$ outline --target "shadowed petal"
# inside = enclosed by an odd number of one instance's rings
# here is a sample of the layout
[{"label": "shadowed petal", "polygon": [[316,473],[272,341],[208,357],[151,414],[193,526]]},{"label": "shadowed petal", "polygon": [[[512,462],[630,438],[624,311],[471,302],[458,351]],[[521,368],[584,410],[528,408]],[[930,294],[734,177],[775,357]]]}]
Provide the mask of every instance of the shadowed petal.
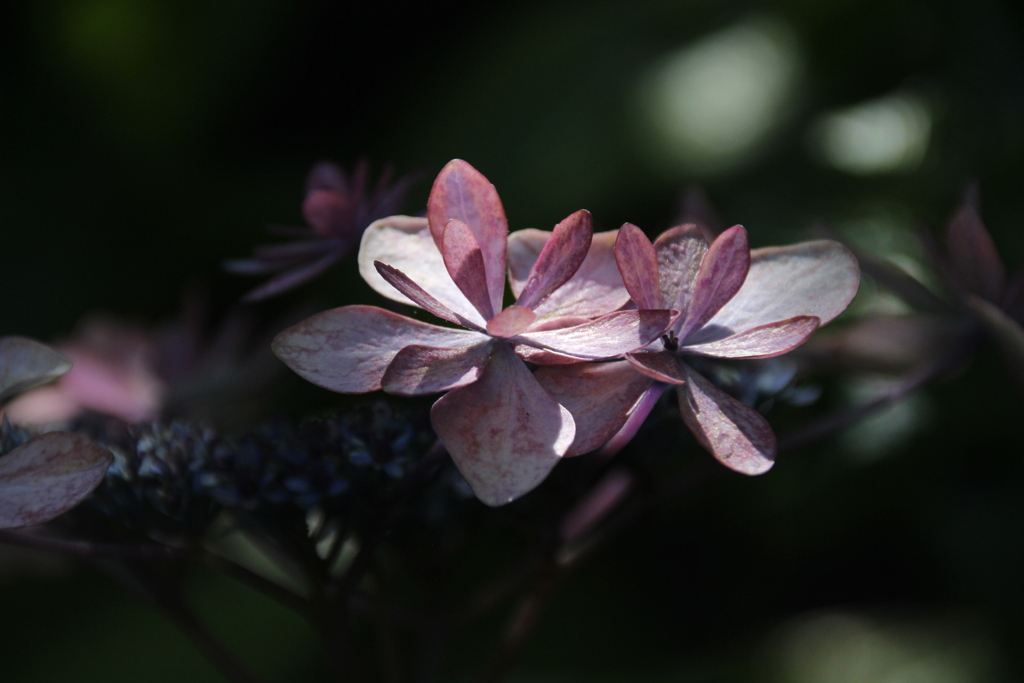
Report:
[{"label": "shadowed petal", "polygon": [[695,354],[721,358],[765,358],[779,355],[790,351],[806,341],[811,334],[820,326],[820,319],[810,316],[802,316],[764,325],[730,336],[717,340],[683,345],[680,350]]},{"label": "shadowed petal", "polygon": [[664,392],[670,386],[663,383],[654,382],[640,398],[630,413],[626,421],[616,434],[601,448],[599,455],[603,457],[612,457],[622,450],[635,436],[644,422],[651,412]]},{"label": "shadowed petal", "polygon": [[697,227],[693,225],[685,225],[672,228],[661,234],[654,242],[659,274],[659,285],[665,306],[680,311],[680,320],[684,319],[688,314],[695,281],[703,259],[708,249],[708,244]]},{"label": "shadowed petal", "polygon": [[780,247],[759,249],[751,251],[751,265],[747,278],[740,290],[704,327],[696,341],[708,334],[729,334],[800,316],[818,316],[823,326],[845,309],[856,293],[859,283],[859,269],[855,256],[844,246],[831,240],[821,240]]},{"label": "shadowed petal", "polygon": [[410,396],[437,393],[469,384],[478,379],[494,350],[494,341],[483,341],[475,345],[453,348],[440,348],[418,345],[407,346],[397,353],[381,379],[381,388],[388,393]]},{"label": "shadowed petal", "polygon": [[531,326],[537,319],[536,313],[530,309],[519,305],[514,305],[507,308],[489,321],[486,328],[488,333],[495,337],[507,338],[517,335]]},{"label": "shadowed petal", "polygon": [[266,299],[293,288],[316,277],[327,270],[346,254],[345,249],[328,253],[315,261],[303,264],[278,275],[265,283],[247,293],[242,300],[246,302],[254,302]]},{"label": "shadowed petal", "polygon": [[401,271],[378,261],[374,265],[382,278],[423,309],[442,319],[474,329],[481,329],[477,325],[449,309],[424,290]]},{"label": "shadowed petal", "polygon": [[480,500],[490,506],[504,505],[533,489],[543,481],[573,441],[575,430],[572,416],[545,391],[507,344],[501,343],[480,379],[472,384],[449,392],[435,403],[431,411],[431,421],[442,442]]},{"label": "shadowed petal", "polygon": [[418,305],[387,282],[378,272],[373,263],[379,261],[401,271],[446,307],[482,327],[486,322],[480,315],[451,278],[445,265],[439,248],[431,235],[426,219],[403,216],[393,216],[373,222],[364,232],[358,256],[358,262],[361,276],[378,293],[392,300],[414,306]]},{"label": "shadowed petal", "polygon": [[490,299],[482,252],[471,229],[464,223],[453,218],[447,223],[442,236],[442,254],[446,268],[455,283],[485,320],[490,320],[495,314]]},{"label": "shadowed petal", "polygon": [[341,393],[363,393],[380,389],[382,376],[397,353],[403,348],[414,344],[448,348],[463,347],[478,344],[487,337],[476,332],[444,328],[419,322],[392,312],[369,306],[349,306],[322,312],[280,333],[274,340],[272,347],[275,354],[299,375],[316,385]]},{"label": "shadowed petal", "polygon": [[968,306],[981,320],[990,336],[996,343],[1002,354],[1007,367],[1012,371],[1018,381],[1024,383],[1024,330],[1019,324],[990,302],[977,296],[968,296],[967,301]]},{"label": "shadowed petal", "polygon": [[665,331],[673,315],[673,311],[661,310],[624,311],[607,315],[592,321],[572,327],[521,334],[515,340],[539,348],[590,360],[601,360],[619,357],[631,351],[642,348],[660,337]]},{"label": "shadowed petal", "polygon": [[[594,318],[617,310],[627,303],[630,297],[625,288],[614,257],[614,245],[618,231],[594,233],[586,258],[573,276],[534,309],[542,320],[550,320],[562,317]],[[533,229],[526,229],[513,232],[509,238],[509,276],[513,294],[519,296],[531,271],[551,233]]]},{"label": "shadowed petal", "polygon": [[41,524],[59,515],[76,505],[101,483],[113,458],[110,452],[79,436],[64,432],[49,432],[27,442],[0,458],[0,528],[6,529]]},{"label": "shadowed petal", "polygon": [[616,434],[626,422],[630,412],[654,381],[637,372],[625,360],[607,363],[580,363],[569,366],[552,366],[540,368],[533,374],[537,381],[557,402],[570,411],[576,424],[576,436],[566,455],[575,456],[597,450]]},{"label": "shadowed petal", "polygon": [[653,379],[666,383],[678,385],[686,382],[686,374],[681,361],[672,353],[665,351],[639,351],[627,355],[626,360],[638,371]]},{"label": "shadowed petal", "polygon": [[626,288],[639,309],[664,309],[659,283],[657,258],[653,245],[641,229],[627,222],[621,228],[615,244],[615,258]]},{"label": "shadowed petal", "polygon": [[684,340],[693,332],[698,330],[739,291],[745,280],[750,266],[750,252],[745,228],[737,225],[723,232],[710,246],[702,262],[693,286],[691,303],[684,320],[675,326],[680,340]]},{"label": "shadowed petal", "polygon": [[964,288],[968,291],[982,296],[990,301],[998,302],[1006,285],[1006,271],[992,239],[975,209],[969,206],[964,206],[953,217],[948,227],[947,238],[951,260]]},{"label": "shadowed petal", "polygon": [[678,388],[680,409],[683,420],[700,443],[716,457],[721,463],[738,472],[750,475],[762,474],[771,468],[774,463],[776,444],[775,436],[766,420],[756,411],[729,396],[684,364],[679,364],[687,376],[687,382]]},{"label": "shadowed petal", "polygon": [[504,293],[508,228],[505,213],[495,188],[482,174],[465,161],[456,159],[448,163],[437,176],[429,196],[427,211],[430,230],[436,243],[440,248],[444,228],[449,220],[456,219],[466,224],[472,231],[481,250],[486,272],[492,310],[501,310]]},{"label": "shadowed petal", "polygon": [[68,372],[72,366],[71,361],[62,354],[46,345],[27,338],[11,336],[0,338],[0,401],[31,388],[54,380]]},{"label": "shadowed petal", "polygon": [[593,236],[592,219],[589,212],[582,210],[572,214],[555,227],[533,266],[522,290],[517,299],[517,305],[532,309],[540,305],[549,295],[568,281],[581,266],[587,255]]}]

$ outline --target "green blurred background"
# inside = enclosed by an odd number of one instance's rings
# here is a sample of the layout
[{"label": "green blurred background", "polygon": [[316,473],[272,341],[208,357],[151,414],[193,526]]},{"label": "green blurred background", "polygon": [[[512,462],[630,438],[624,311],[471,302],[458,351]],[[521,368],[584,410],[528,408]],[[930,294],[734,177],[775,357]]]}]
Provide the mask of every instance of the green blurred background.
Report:
[{"label": "green blurred background", "polygon": [[[516,2],[340,2],[284,0],[57,0],[0,4],[0,195],[2,332],[51,339],[69,333],[83,314],[99,310],[148,324],[175,315],[184,286],[200,285],[226,305],[255,283],[219,273],[222,259],[247,255],[268,223],[299,225],[305,173],[320,158],[424,173],[407,208],[421,211],[433,175],[449,158],[466,158],[499,188],[512,228],[549,227],[579,207],[591,210],[599,230],[634,222],[653,235],[674,222],[686,187],[703,185],[723,221],[747,225],[754,247],[802,239],[817,220],[913,269],[918,256],[911,231],[919,225],[943,226],[969,181],[979,181],[985,220],[1010,267],[1024,261],[1024,22],[1019,5],[984,0]],[[787,458],[766,477],[719,476],[643,521],[570,579],[524,656],[516,675],[528,681],[780,681],[796,683],[966,683],[1024,679],[1024,441],[1019,430],[1021,395],[987,349],[970,366],[875,420]],[[94,570],[33,554],[6,553],[0,565],[0,681],[218,681],[217,674],[170,624]],[[268,681],[318,680],[324,666],[314,637],[297,621],[245,590],[199,571],[190,581],[191,595],[214,626]],[[283,309],[312,295],[324,306],[373,300],[368,289],[344,266],[279,305]],[[856,311],[899,310],[868,281]],[[452,657],[474,658],[472,642]],[[855,396],[864,383],[835,387]]]}]

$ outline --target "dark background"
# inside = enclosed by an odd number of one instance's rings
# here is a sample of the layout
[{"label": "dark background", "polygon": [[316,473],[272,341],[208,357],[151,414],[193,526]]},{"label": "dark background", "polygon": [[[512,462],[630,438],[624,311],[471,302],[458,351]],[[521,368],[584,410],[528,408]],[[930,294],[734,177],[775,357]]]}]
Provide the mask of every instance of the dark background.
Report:
[{"label": "dark background", "polygon": [[[799,240],[820,220],[912,269],[919,260],[910,231],[922,224],[941,228],[970,181],[980,182],[984,218],[1010,267],[1024,258],[1024,35],[1018,6],[991,1],[781,2],[401,2],[57,0],[0,5],[0,332],[52,339],[68,334],[82,315],[99,310],[148,325],[175,314],[185,286],[200,285],[226,305],[255,283],[218,272],[222,259],[247,255],[268,223],[299,224],[305,173],[320,158],[423,173],[407,209],[420,212],[433,176],[449,158],[464,157],[496,183],[513,228],[548,227],[578,208],[590,209],[600,230],[633,221],[653,235],[676,220],[684,188],[701,183],[724,222],[747,225],[754,247]],[[885,416],[786,458],[765,478],[720,475],[646,518],[574,575],[557,598],[521,662],[518,680],[614,681],[959,682],[1018,680],[1024,675],[1024,482],[1020,395],[991,351],[983,349],[973,362]],[[86,567],[15,552],[0,564],[0,680],[215,681],[218,675],[162,617]],[[191,580],[192,596],[218,632],[269,680],[314,680],[323,666],[315,639],[299,622],[245,590],[200,572]],[[689,65],[697,111],[706,93],[753,115],[722,122],[722,145],[676,146],[652,123],[659,77],[669,63]],[[854,168],[827,150],[823,141],[843,111],[865,124],[855,150],[902,131],[918,144],[896,163]],[[344,266],[268,311],[314,296],[323,307],[373,301],[370,291]],[[900,305],[867,283],[852,312],[897,311]],[[831,402],[872,391],[870,378],[829,385]],[[473,642],[452,657],[473,658]],[[707,457],[692,447],[679,457]]]}]

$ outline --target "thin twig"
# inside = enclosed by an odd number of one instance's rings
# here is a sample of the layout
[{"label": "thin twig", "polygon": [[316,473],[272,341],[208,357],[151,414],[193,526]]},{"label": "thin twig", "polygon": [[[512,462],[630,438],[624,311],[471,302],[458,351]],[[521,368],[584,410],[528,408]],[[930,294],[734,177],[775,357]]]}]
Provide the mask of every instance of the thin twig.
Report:
[{"label": "thin twig", "polygon": [[52,551],[85,558],[155,561],[185,560],[190,554],[189,550],[163,545],[129,545],[109,544],[67,539],[18,530],[0,530],[0,543],[4,543],[42,550]]}]

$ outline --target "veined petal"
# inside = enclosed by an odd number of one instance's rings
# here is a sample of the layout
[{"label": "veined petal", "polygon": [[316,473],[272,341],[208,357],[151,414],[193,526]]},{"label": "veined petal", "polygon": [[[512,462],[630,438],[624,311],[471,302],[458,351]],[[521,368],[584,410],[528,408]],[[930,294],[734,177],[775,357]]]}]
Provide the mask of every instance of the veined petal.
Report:
[{"label": "veined petal", "polygon": [[601,360],[615,358],[644,347],[660,337],[666,331],[674,312],[665,310],[634,310],[613,313],[580,325],[559,329],[524,333],[514,338],[518,342],[524,343],[538,348],[590,360]]},{"label": "veined petal", "polygon": [[675,354],[667,351],[640,351],[627,354],[626,359],[636,370],[657,381],[670,384],[679,385],[685,383],[687,379],[685,370],[680,366],[684,365]]},{"label": "veined petal", "polygon": [[449,392],[436,402],[431,411],[431,421],[442,442],[480,500],[489,506],[499,506],[511,502],[540,484],[573,442],[575,431],[572,415],[548,394],[507,344],[501,343],[497,348],[480,379],[472,384]]},{"label": "veined petal", "polygon": [[465,223],[453,218],[445,226],[442,238],[442,254],[446,268],[455,283],[485,320],[490,320],[495,314],[488,291],[488,286],[482,252],[471,229]]},{"label": "veined petal", "polygon": [[438,317],[447,321],[474,329],[481,329],[478,325],[453,311],[444,305],[424,290],[401,271],[378,261],[374,265],[382,278],[414,302],[420,307]]},{"label": "veined petal", "polygon": [[[550,320],[561,317],[577,317],[594,318],[617,310],[627,303],[630,297],[625,288],[614,257],[614,245],[618,231],[594,233],[586,257],[576,273],[535,309],[541,319]],[[548,231],[526,229],[513,232],[509,237],[509,277],[512,290],[517,297],[521,294],[533,266],[551,235]]]},{"label": "veined petal", "polygon": [[381,381],[381,388],[388,393],[409,396],[431,394],[452,389],[472,383],[480,377],[494,350],[495,341],[482,340],[479,344],[453,348],[441,348],[419,345],[408,346],[399,351],[387,368]]},{"label": "veined petal", "polygon": [[626,222],[620,230],[615,245],[615,258],[626,288],[638,309],[660,309],[665,307],[661,294],[658,273],[657,255],[651,242],[639,227]]},{"label": "veined petal", "polygon": [[[539,365],[560,365],[580,363],[585,361],[577,357],[563,355],[540,349],[524,344],[515,344],[514,348],[518,356],[527,362]],[[532,327],[536,331],[566,328],[590,322],[588,318],[561,317],[539,322]]]},{"label": "veined petal", "polygon": [[625,360],[606,363],[580,363],[573,365],[551,366],[539,368],[533,375],[546,391],[572,414],[576,427],[576,437],[565,455],[573,456],[591,452],[601,447],[621,429],[637,402],[652,384],[653,380],[637,372]]},{"label": "veined petal", "polygon": [[76,505],[101,483],[113,458],[110,452],[79,436],[64,432],[50,432],[34,438],[0,458],[0,528],[5,529],[41,524],[55,517]]},{"label": "veined petal", "polygon": [[378,272],[373,263],[379,261],[401,271],[446,307],[482,327],[486,323],[449,275],[440,251],[431,234],[426,219],[403,216],[393,216],[373,222],[363,234],[358,259],[361,276],[375,291],[392,300],[414,306],[418,305],[387,282]]},{"label": "veined petal", "polygon": [[815,316],[825,325],[844,310],[855,295],[859,284],[859,269],[855,256],[844,246],[832,240],[819,240],[781,247],[759,249],[751,251],[751,266],[745,282],[738,292],[704,327],[693,341],[698,342],[707,335],[721,335],[741,332],[767,324],[800,316]]},{"label": "veined petal", "polygon": [[388,366],[400,350],[413,344],[447,348],[455,348],[475,345],[489,338],[477,332],[444,328],[420,322],[383,309],[367,306],[349,306],[322,312],[278,334],[272,345],[274,353],[296,373],[316,385],[341,393],[363,393],[381,389],[381,380]]},{"label": "veined petal", "polygon": [[680,410],[683,420],[700,443],[716,457],[721,463],[738,472],[750,475],[762,474],[771,468],[774,463],[776,444],[775,436],[766,420],[756,411],[729,396],[682,362],[680,366],[688,377],[686,383],[678,387]]},{"label": "veined petal", "polygon": [[684,225],[672,228],[661,234],[654,242],[659,274],[659,285],[665,306],[680,311],[680,320],[685,319],[689,311],[695,281],[703,259],[709,247],[696,225]]},{"label": "veined petal", "polygon": [[54,380],[68,372],[72,366],[71,361],[61,353],[42,343],[24,337],[11,336],[0,338],[0,400],[4,400],[16,394],[31,388]]},{"label": "veined petal", "polygon": [[499,197],[493,185],[478,171],[465,161],[456,159],[448,163],[437,176],[428,199],[428,218],[430,230],[437,245],[441,247],[443,231],[449,220],[456,219],[466,224],[474,234],[481,251],[487,276],[487,286],[493,311],[501,310],[504,293],[508,228],[506,216]]},{"label": "veined petal", "polygon": [[820,324],[820,320],[812,316],[801,316],[764,325],[730,336],[701,343],[686,343],[680,347],[683,352],[721,358],[765,358],[780,355],[789,351],[804,343]]},{"label": "veined petal", "polygon": [[542,303],[557,289],[566,283],[579,269],[586,257],[593,237],[592,219],[589,212],[582,210],[572,214],[555,227],[531,269],[530,273],[517,300],[517,305],[532,309],[536,308]]},{"label": "veined petal", "polygon": [[508,338],[516,335],[528,329],[537,319],[536,313],[531,309],[517,305],[508,307],[496,316],[489,320],[486,328],[488,333],[495,337]]},{"label": "veined petal", "polygon": [[691,302],[685,318],[675,325],[680,340],[686,340],[691,333],[698,330],[739,291],[747,275],[750,265],[750,251],[745,228],[737,225],[725,231],[712,243],[703,259],[693,286]]},{"label": "veined petal", "polygon": [[950,258],[965,289],[992,301],[999,301],[1006,286],[1006,271],[995,245],[976,210],[969,205],[963,207],[954,215],[948,227],[947,236]]}]

